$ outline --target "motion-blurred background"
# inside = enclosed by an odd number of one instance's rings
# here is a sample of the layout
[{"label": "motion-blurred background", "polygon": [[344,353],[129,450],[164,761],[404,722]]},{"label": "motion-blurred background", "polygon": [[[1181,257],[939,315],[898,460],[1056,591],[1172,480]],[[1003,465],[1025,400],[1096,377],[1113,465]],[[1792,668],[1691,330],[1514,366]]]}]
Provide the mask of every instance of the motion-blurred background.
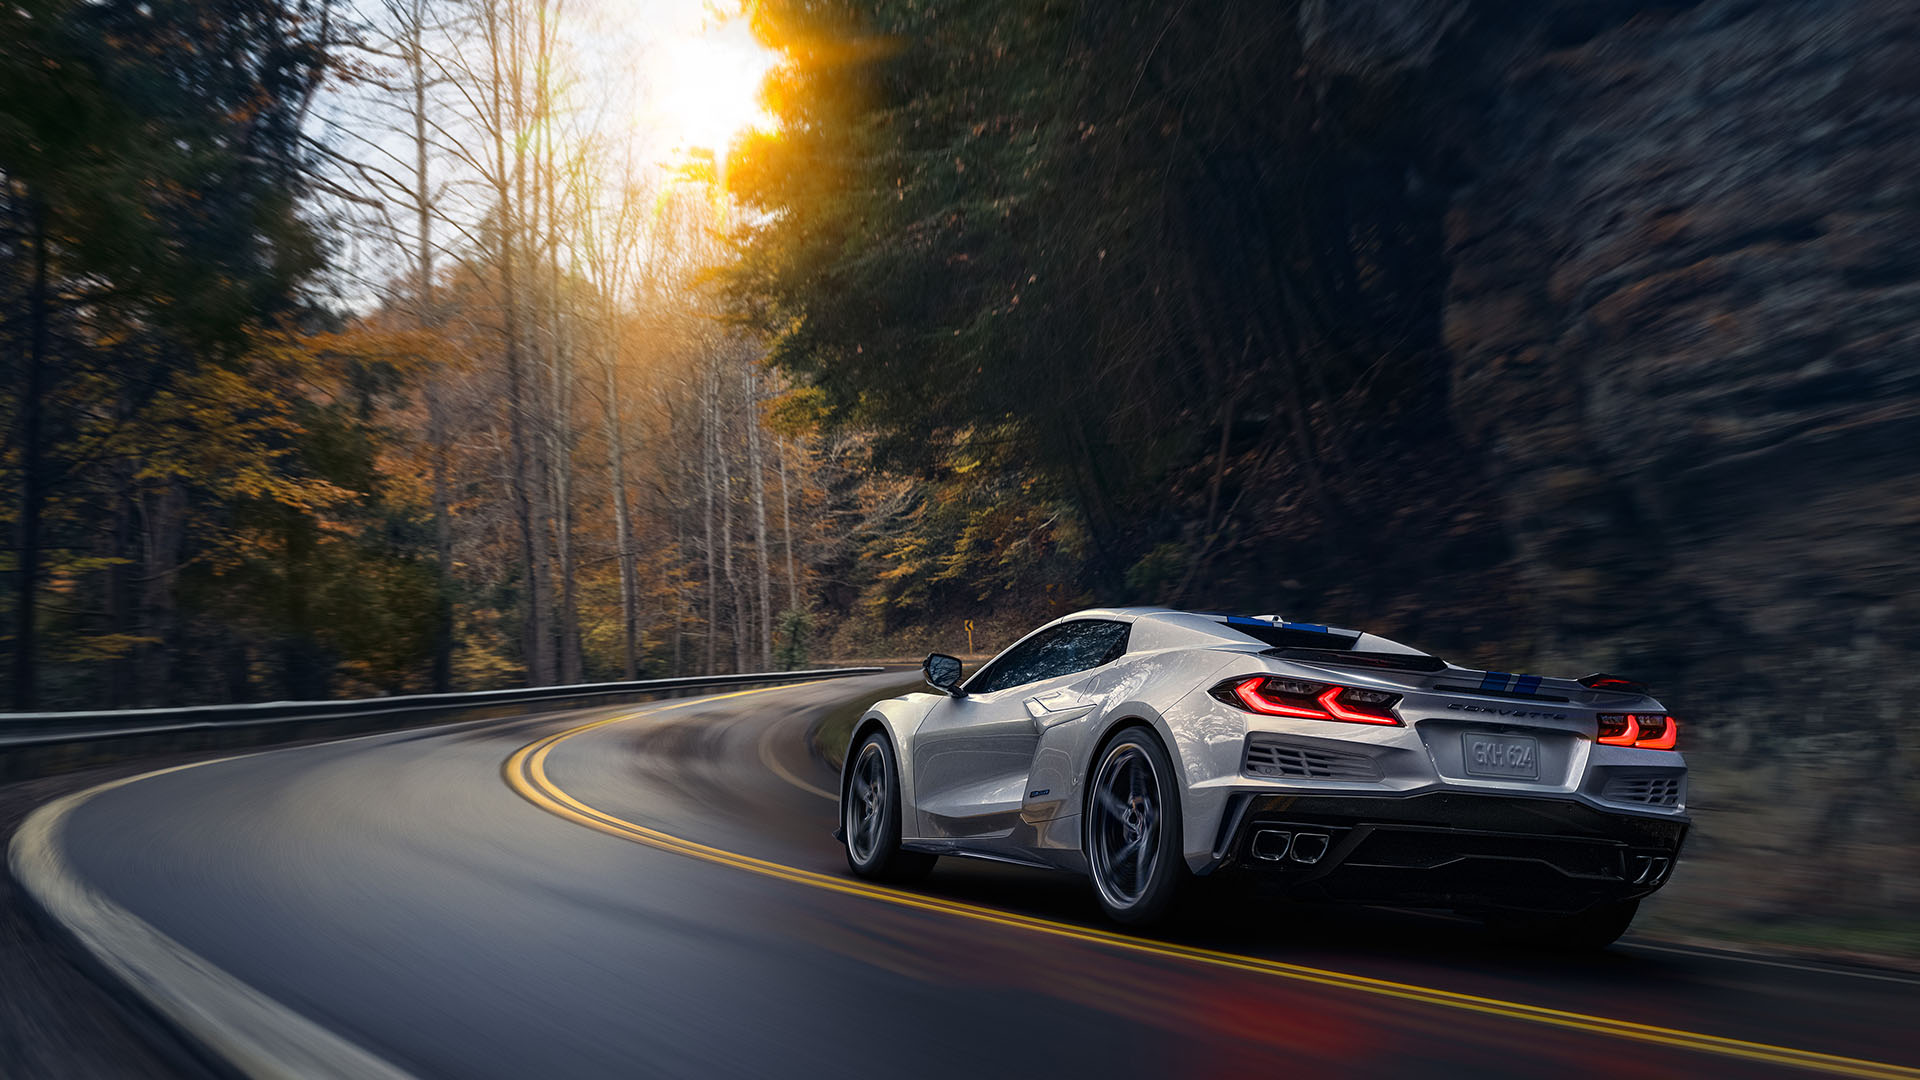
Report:
[{"label": "motion-blurred background", "polygon": [[665,0],[17,0],[0,8],[0,354],[5,356],[5,690],[16,710],[307,698],[800,666],[810,661],[995,651],[1038,620],[1098,601],[1270,612],[1373,629],[1474,665],[1572,676],[1605,669],[1649,682],[1681,719],[1698,827],[1682,870],[1645,923],[1677,933],[1920,955],[1920,667],[1920,11],[1903,1],[1035,0],[759,0],[747,9]]}]

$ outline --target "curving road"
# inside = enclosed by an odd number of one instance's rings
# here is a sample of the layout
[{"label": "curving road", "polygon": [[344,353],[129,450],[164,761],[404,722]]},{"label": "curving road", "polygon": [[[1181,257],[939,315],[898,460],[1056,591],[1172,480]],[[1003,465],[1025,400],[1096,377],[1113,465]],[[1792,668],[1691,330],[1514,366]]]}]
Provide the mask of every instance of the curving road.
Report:
[{"label": "curving road", "polygon": [[1503,953],[1472,927],[1408,914],[1343,912],[1215,896],[1154,937],[1121,936],[1103,925],[1083,884],[1060,875],[947,859],[926,886],[904,893],[852,882],[833,839],[832,774],[807,753],[807,730],[827,708],[901,683],[897,674],[599,711],[456,726],[262,753],[150,776],[94,795],[74,808],[56,839],[73,873],[101,895],[262,995],[405,1072],[454,1077],[1184,1075],[1834,1075],[1920,1078],[1919,979],[1638,944],[1576,962]]}]

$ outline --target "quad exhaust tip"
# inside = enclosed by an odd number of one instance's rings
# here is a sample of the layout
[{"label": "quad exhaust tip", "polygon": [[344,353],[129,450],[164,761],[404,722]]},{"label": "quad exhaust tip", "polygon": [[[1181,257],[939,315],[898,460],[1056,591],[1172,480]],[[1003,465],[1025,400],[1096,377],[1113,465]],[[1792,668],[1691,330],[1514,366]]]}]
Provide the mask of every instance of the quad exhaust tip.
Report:
[{"label": "quad exhaust tip", "polygon": [[1633,884],[1645,884],[1650,885],[1660,883],[1671,868],[1672,859],[1665,857],[1635,856],[1631,870]]},{"label": "quad exhaust tip", "polygon": [[1328,834],[1303,832],[1294,836],[1290,854],[1293,861],[1305,865],[1310,865],[1319,862],[1327,852],[1330,843]]},{"label": "quad exhaust tip", "polygon": [[1276,829],[1259,829],[1254,834],[1250,850],[1257,860],[1269,862],[1280,862],[1290,859],[1296,864],[1311,865],[1321,861],[1328,849],[1331,840],[1327,834],[1310,832],[1295,833]]},{"label": "quad exhaust tip", "polygon": [[1263,861],[1278,862],[1286,859],[1293,842],[1293,837],[1290,832],[1270,829],[1260,829],[1254,834],[1251,849],[1255,858]]}]

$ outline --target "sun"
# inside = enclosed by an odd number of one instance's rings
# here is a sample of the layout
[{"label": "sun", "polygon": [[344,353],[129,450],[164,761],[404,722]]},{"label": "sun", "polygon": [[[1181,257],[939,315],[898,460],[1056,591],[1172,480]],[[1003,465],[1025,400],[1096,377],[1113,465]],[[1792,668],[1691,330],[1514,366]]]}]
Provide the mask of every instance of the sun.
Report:
[{"label": "sun", "polygon": [[779,64],[781,57],[761,43],[753,34],[744,17],[716,21],[707,18],[649,49],[645,123],[672,151],[708,150],[723,154],[746,131],[771,129],[775,121],[760,103],[760,88],[767,74]]}]

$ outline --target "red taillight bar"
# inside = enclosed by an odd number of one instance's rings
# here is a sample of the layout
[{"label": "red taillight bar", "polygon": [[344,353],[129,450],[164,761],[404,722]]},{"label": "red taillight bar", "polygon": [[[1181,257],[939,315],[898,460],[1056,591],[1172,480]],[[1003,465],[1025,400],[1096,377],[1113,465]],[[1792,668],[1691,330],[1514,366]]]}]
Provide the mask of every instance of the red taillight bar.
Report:
[{"label": "red taillight bar", "polygon": [[[1673,750],[1677,745],[1677,721],[1670,714],[1624,714],[1625,727],[1623,731],[1610,735],[1597,735],[1596,740],[1599,744],[1619,746],[1631,746],[1644,749]],[[1648,721],[1643,727],[1642,719]]]},{"label": "red taillight bar", "polygon": [[1597,736],[1597,742],[1607,745],[1630,746],[1639,738],[1639,727],[1636,716],[1632,714],[1624,714],[1625,727],[1621,733],[1613,735],[1601,735]]},{"label": "red taillight bar", "polygon": [[1675,750],[1677,743],[1677,722],[1675,718],[1667,714],[1664,718],[1664,732],[1649,738],[1643,738],[1635,743],[1637,747],[1646,749],[1667,750]]},{"label": "red taillight bar", "polygon": [[1262,714],[1315,719],[1332,719],[1326,711],[1291,705],[1265,697],[1259,692],[1265,677],[1254,677],[1242,681],[1234,686],[1233,695],[1247,710]]},{"label": "red taillight bar", "polygon": [[1402,726],[1397,717],[1358,712],[1340,703],[1337,698],[1349,687],[1331,684],[1312,699],[1319,705],[1319,709],[1273,699],[1260,692],[1268,676],[1255,676],[1240,681],[1232,687],[1232,696],[1244,707],[1257,714],[1320,720],[1351,722],[1387,726]]},{"label": "red taillight bar", "polygon": [[1392,726],[1400,726],[1400,721],[1395,717],[1361,713],[1343,707],[1336,698],[1347,688],[1339,686],[1332,686],[1317,699],[1334,720]]}]

